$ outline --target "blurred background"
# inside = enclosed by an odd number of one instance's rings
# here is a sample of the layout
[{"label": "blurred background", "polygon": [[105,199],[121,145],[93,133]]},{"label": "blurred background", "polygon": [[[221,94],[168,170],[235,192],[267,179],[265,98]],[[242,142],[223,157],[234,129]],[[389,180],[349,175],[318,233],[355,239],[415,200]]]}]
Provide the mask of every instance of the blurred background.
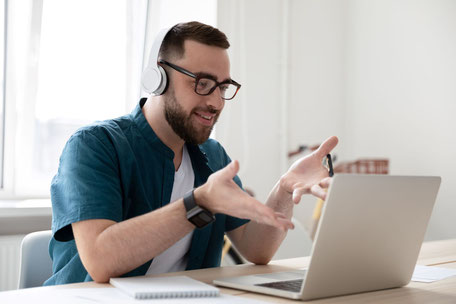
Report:
[{"label": "blurred background", "polygon": [[[155,34],[163,27],[186,21],[197,20],[217,27],[226,33],[230,41],[231,74],[242,86],[236,98],[227,104],[212,136],[222,143],[231,157],[240,161],[242,183],[254,192],[258,200],[265,201],[270,190],[293,161],[306,154],[310,150],[299,151],[300,146],[315,146],[331,135],[338,135],[340,143],[334,152],[336,163],[353,162],[360,159],[387,159],[389,175],[437,175],[442,177],[442,183],[425,240],[456,238],[455,204],[456,134],[456,1],[444,0],[173,0],[0,0],[0,50],[1,54],[0,151],[0,262],[7,261],[0,269],[11,269],[0,274],[0,290],[12,289],[14,279],[16,250],[24,234],[34,230],[44,230],[50,227],[49,185],[58,167],[58,159],[65,143],[76,129],[93,121],[117,117],[131,112],[143,94],[140,89],[140,78]],[[316,199],[310,196],[302,199],[294,214],[297,229],[290,233],[275,258],[309,255],[311,244],[308,234]],[[298,152],[289,157],[289,151]]]}]

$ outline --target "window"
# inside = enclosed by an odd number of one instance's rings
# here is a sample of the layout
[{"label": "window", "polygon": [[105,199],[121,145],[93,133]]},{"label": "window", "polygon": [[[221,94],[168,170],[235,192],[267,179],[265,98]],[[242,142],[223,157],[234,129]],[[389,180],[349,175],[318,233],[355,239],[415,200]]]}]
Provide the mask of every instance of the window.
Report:
[{"label": "window", "polygon": [[0,188],[3,188],[3,182],[4,172],[3,168],[4,142],[4,127],[5,117],[4,113],[5,103],[5,58],[6,51],[5,47],[6,33],[6,13],[5,15],[6,7],[6,1],[0,1],[0,84],[1,82],[0,89]]},{"label": "window", "polygon": [[[215,25],[216,0],[192,2],[181,0],[164,1],[129,0],[29,0],[15,2],[13,17],[17,20],[29,16],[30,26],[23,26],[25,40],[20,43],[14,41],[16,50],[25,49],[24,54],[16,56],[15,69],[23,68],[22,78],[15,76],[16,86],[23,88],[6,103],[15,109],[6,114],[12,116],[12,126],[6,130],[10,135],[6,145],[11,165],[4,178],[8,183],[3,192],[15,196],[49,196],[50,183],[58,168],[58,159],[67,140],[78,128],[94,121],[117,117],[132,111],[140,96],[140,77],[143,65],[143,58],[148,58],[149,47],[145,37],[154,36],[160,28],[182,21],[197,20]],[[24,68],[20,62],[26,62]]]}]

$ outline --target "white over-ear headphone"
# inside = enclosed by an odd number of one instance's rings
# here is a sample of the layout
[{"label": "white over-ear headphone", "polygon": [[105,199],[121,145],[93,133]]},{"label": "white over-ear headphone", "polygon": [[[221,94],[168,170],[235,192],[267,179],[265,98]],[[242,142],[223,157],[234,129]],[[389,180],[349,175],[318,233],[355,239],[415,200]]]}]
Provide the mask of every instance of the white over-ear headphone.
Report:
[{"label": "white over-ear headphone", "polygon": [[165,71],[162,67],[158,65],[158,58],[160,49],[163,41],[166,35],[174,26],[160,30],[153,43],[150,53],[148,65],[144,71],[142,75],[142,86],[144,90],[148,93],[153,94],[157,96],[163,94],[166,89],[167,85],[167,76]]}]

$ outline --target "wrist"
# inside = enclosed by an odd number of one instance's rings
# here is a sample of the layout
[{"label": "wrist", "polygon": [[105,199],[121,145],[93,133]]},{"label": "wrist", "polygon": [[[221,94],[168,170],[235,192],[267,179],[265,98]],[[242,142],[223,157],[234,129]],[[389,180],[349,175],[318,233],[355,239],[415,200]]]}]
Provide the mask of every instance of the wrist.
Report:
[{"label": "wrist", "polygon": [[292,199],[292,194],[293,194],[290,186],[287,186],[287,181],[285,176],[282,176],[273,191],[273,200],[271,200],[275,202],[275,209],[279,210],[282,212],[287,213],[291,207],[292,209],[294,205]]},{"label": "wrist", "polygon": [[208,205],[207,195],[206,194],[207,192],[205,188],[205,185],[202,185],[194,190],[193,195],[194,195],[195,203],[199,206],[204,208],[214,213]]},{"label": "wrist", "polygon": [[282,175],[278,182],[277,193],[280,197],[287,198],[285,197],[289,196],[291,197],[293,192],[292,185],[289,185],[289,180],[287,176],[287,173],[283,174],[285,175]]}]

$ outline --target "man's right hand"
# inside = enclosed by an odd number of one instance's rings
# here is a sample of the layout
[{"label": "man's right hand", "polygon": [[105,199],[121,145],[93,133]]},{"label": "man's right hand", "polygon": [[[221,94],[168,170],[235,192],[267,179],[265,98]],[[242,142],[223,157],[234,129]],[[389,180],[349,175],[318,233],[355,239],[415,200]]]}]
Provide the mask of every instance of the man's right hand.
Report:
[{"label": "man's right hand", "polygon": [[249,219],[262,224],[270,225],[283,230],[293,229],[294,227],[290,219],[286,218],[283,214],[275,211],[271,208],[263,204],[243,191],[233,180],[239,170],[239,163],[235,160],[224,168],[214,173],[210,176],[205,184],[195,189],[194,193],[195,199],[197,204],[207,209],[213,213],[221,213],[244,219]]}]

